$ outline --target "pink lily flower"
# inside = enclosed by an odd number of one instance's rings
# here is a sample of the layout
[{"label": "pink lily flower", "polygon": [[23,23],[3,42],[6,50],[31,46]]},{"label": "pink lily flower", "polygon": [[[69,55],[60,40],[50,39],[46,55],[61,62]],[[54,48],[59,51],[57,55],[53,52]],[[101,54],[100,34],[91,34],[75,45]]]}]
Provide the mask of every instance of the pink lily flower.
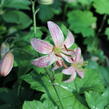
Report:
[{"label": "pink lily flower", "polygon": [[3,76],[7,76],[10,72],[13,66],[14,58],[13,54],[10,52],[9,52],[5,54],[3,58],[0,62],[0,75]]},{"label": "pink lily flower", "polygon": [[76,57],[75,58],[70,67],[66,69],[65,68],[62,72],[67,75],[71,75],[71,77],[67,80],[64,82],[70,82],[74,80],[76,76],[77,73],[82,79],[84,76],[84,71],[82,67],[86,64],[83,62],[83,58],[81,56],[81,50],[82,49],[78,48],[74,50],[75,52]]},{"label": "pink lily flower", "polygon": [[68,34],[66,39],[64,42],[64,36],[61,30],[58,25],[51,21],[48,21],[48,27],[51,34],[52,40],[53,38],[54,45],[51,44],[45,41],[35,38],[34,37],[31,41],[31,44],[34,49],[40,53],[45,54],[46,54],[46,55],[36,59],[32,61],[32,64],[37,66],[40,67],[46,67],[54,63],[55,61],[58,67],[65,65],[63,63],[63,61],[64,63],[63,58],[68,62],[72,63],[72,59],[70,55],[74,54],[73,53],[73,52],[74,51],[67,49],[71,47],[74,42],[74,37],[70,31],[68,31]]}]

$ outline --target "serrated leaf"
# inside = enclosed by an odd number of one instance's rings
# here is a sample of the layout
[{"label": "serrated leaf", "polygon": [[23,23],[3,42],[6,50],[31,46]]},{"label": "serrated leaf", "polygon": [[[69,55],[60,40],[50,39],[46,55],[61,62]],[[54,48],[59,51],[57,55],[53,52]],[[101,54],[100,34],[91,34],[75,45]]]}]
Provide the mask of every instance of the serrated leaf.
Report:
[{"label": "serrated leaf", "polygon": [[109,5],[109,0],[94,0],[94,4],[93,4],[97,12],[101,14],[109,14],[109,7],[108,3]]},{"label": "serrated leaf", "polygon": [[109,89],[106,89],[104,93],[102,94],[95,92],[87,92],[85,93],[86,99],[86,100],[88,104],[91,109],[105,109],[105,105],[106,107],[109,103]]},{"label": "serrated leaf", "polygon": [[90,11],[84,11],[76,10],[74,11],[70,11],[68,14],[68,22],[70,26],[70,29],[74,31],[76,33],[80,33],[85,37],[87,37],[94,36],[94,32],[95,34],[94,30],[96,26],[96,19]]},{"label": "serrated leaf", "polygon": [[28,27],[32,22],[32,21],[29,16],[28,16],[24,13],[21,11],[14,10],[12,11],[8,11],[4,13],[2,17],[3,17],[4,21],[6,21],[8,23],[14,23],[18,25],[18,28],[24,29]]}]

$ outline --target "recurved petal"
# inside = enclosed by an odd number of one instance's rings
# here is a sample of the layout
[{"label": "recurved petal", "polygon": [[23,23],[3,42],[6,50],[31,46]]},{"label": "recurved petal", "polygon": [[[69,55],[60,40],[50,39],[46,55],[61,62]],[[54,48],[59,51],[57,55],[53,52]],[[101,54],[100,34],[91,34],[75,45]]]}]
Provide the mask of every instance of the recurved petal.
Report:
[{"label": "recurved petal", "polygon": [[58,46],[62,45],[64,41],[64,37],[62,32],[58,25],[51,21],[48,21],[48,27],[50,32],[55,45]]},{"label": "recurved petal", "polygon": [[78,75],[82,78],[84,78],[84,72],[82,71],[77,70]]},{"label": "recurved petal", "polygon": [[13,54],[10,52],[8,52],[3,58],[0,63],[0,75],[3,76],[7,76],[10,72],[13,66],[14,58]]},{"label": "recurved petal", "polygon": [[64,81],[65,82],[72,82],[76,77],[76,73],[74,72],[69,79]]},{"label": "recurved petal", "polygon": [[49,43],[45,41],[34,38],[31,40],[31,44],[34,49],[40,53],[47,54],[51,52],[52,52],[53,46]]},{"label": "recurved petal", "polygon": [[63,70],[62,73],[68,75],[72,75],[75,71],[72,66],[68,68]]},{"label": "recurved petal", "polygon": [[51,54],[52,55],[43,56],[32,61],[32,64],[38,67],[46,67],[50,65],[56,61],[56,57],[55,56]]},{"label": "recurved petal", "polygon": [[74,41],[74,37],[72,33],[68,30],[68,34],[66,40],[64,41],[64,45],[68,48],[69,48],[73,45]]},{"label": "recurved petal", "polygon": [[76,56],[75,61],[77,62],[81,61],[81,49],[80,48],[76,48],[75,50],[75,54]]}]

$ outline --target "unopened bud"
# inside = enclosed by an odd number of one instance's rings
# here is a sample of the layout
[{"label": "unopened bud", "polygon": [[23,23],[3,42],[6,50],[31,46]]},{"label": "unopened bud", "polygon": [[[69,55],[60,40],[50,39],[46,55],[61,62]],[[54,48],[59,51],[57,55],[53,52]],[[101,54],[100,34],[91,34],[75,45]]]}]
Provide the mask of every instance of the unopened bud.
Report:
[{"label": "unopened bud", "polygon": [[8,54],[7,52],[1,61],[0,64],[0,75],[3,76],[7,76],[10,72],[13,66],[14,58],[13,54],[10,52],[8,52]]},{"label": "unopened bud", "polygon": [[38,0],[40,4],[49,5],[53,3],[55,1],[53,0]]}]

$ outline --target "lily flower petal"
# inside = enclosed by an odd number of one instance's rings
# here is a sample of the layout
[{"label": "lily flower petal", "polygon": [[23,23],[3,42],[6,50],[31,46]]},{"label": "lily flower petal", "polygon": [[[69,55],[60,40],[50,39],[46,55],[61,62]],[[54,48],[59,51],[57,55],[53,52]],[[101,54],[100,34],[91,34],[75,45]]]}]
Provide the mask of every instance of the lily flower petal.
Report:
[{"label": "lily flower petal", "polygon": [[32,64],[38,67],[46,67],[50,65],[56,61],[56,57],[52,54],[45,56],[43,56],[32,61]]},{"label": "lily flower petal", "polygon": [[51,21],[48,21],[48,27],[50,32],[55,45],[57,46],[61,46],[62,45],[64,41],[64,37],[62,32],[58,25]]},{"label": "lily flower petal", "polygon": [[68,83],[66,82],[73,82],[71,81],[75,80],[76,76],[76,73],[74,72],[69,79],[64,81],[64,82]]},{"label": "lily flower petal", "polygon": [[80,62],[81,58],[81,49],[80,48],[76,48],[75,51],[76,57],[75,61],[78,62]]},{"label": "lily flower petal", "polygon": [[72,75],[73,72],[74,74],[75,70],[72,68],[74,67],[70,67],[68,68],[63,70],[62,73],[68,75]]},{"label": "lily flower petal", "polygon": [[62,72],[67,75],[71,75],[71,77],[67,80],[63,81],[66,82],[70,82],[74,80],[76,76],[76,73],[74,69],[72,68],[74,67],[70,67],[68,68],[63,70]]},{"label": "lily flower petal", "polygon": [[47,54],[51,52],[52,52],[53,46],[49,43],[45,41],[34,38],[31,40],[31,44],[34,49],[40,53]]},{"label": "lily flower petal", "polygon": [[69,56],[62,54],[61,55],[67,62],[72,63],[73,63],[73,58]]},{"label": "lily flower petal", "polygon": [[0,75],[5,76],[7,76],[10,72],[13,66],[14,58],[13,54],[11,52],[7,52],[9,53],[6,53],[0,63]]},{"label": "lily flower petal", "polygon": [[77,70],[78,75],[82,78],[84,78],[84,72],[82,71]]},{"label": "lily flower petal", "polygon": [[68,34],[66,40],[64,41],[64,45],[68,48],[69,48],[73,45],[74,41],[74,37],[72,33],[68,30]]}]

